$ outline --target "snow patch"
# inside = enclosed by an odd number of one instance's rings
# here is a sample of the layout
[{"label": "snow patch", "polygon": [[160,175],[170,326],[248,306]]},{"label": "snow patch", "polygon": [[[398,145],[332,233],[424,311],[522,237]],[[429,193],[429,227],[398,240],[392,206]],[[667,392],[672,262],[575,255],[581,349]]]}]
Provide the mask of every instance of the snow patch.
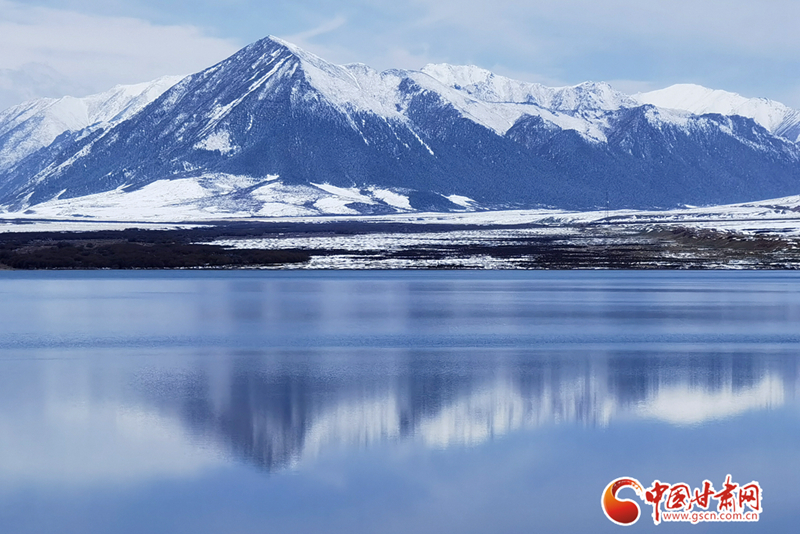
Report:
[{"label": "snow patch", "polygon": [[446,197],[449,201],[457,205],[467,208],[474,209],[476,204],[476,201],[468,197],[457,195],[451,195]]},{"label": "snow patch", "polygon": [[311,185],[329,193],[334,196],[339,197],[344,201],[351,202],[356,202],[368,204],[373,204],[376,202],[373,199],[362,194],[358,188],[341,188],[326,183],[322,184],[311,183]]},{"label": "snow patch", "polygon": [[315,202],[314,205],[320,212],[328,214],[349,215],[358,215],[359,212],[345,205],[351,202],[350,200],[336,197],[325,197]]},{"label": "snow patch", "polygon": [[218,130],[213,133],[194,145],[194,149],[200,149],[210,151],[216,151],[223,155],[238,151],[239,148],[231,144],[230,133],[226,130]]},{"label": "snow patch", "polygon": [[401,209],[408,210],[412,210],[408,197],[392,191],[384,189],[370,188],[369,191],[373,197],[391,206]]}]

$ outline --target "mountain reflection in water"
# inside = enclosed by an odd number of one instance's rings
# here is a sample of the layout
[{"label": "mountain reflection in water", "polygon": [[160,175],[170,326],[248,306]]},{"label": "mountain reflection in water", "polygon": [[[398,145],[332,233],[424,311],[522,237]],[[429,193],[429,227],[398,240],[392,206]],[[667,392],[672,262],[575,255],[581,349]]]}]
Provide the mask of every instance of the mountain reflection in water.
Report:
[{"label": "mountain reflection in water", "polygon": [[[616,526],[604,518],[598,505],[601,489],[618,476],[698,483],[731,475],[741,481],[759,480],[768,496],[760,526],[776,532],[798,524],[799,291],[797,273],[236,273],[9,273],[0,278],[0,515],[9,532],[170,532],[195,517],[194,530],[252,532],[384,532],[387,522],[397,521],[394,532],[445,532],[597,531]],[[102,503],[117,514],[96,514]],[[159,513],[141,516],[145,503]]]},{"label": "mountain reflection in water", "polygon": [[[201,449],[244,460],[268,471],[290,467],[331,449],[368,447],[382,441],[415,440],[433,449],[477,445],[517,430],[557,424],[605,427],[627,420],[653,420],[671,425],[695,425],[736,416],[746,412],[776,408],[798,398],[798,361],[779,353],[746,354],[742,353],[623,353],[579,355],[549,351],[481,350],[433,350],[427,351],[330,349],[313,351],[206,353],[201,357],[187,357],[194,365],[177,369],[154,358],[133,373],[109,372],[78,359],[66,375],[31,377],[28,393],[40,399],[33,411],[23,410],[25,421],[4,417],[6,428],[26,450],[39,450],[22,441],[34,419],[51,426],[53,417],[69,421],[97,419],[97,425],[121,434],[120,444],[146,427],[147,434],[129,454],[153,459],[166,456],[171,471]],[[91,439],[79,446],[83,449],[108,448],[108,442]],[[168,453],[178,446],[196,451],[188,455]],[[26,453],[18,450],[9,459]]]},{"label": "mountain reflection in water", "polygon": [[[775,408],[796,397],[798,368],[796,359],[736,353],[695,355],[691,354],[601,354],[581,357],[563,354],[491,353],[464,350],[392,354],[392,369],[370,370],[376,352],[351,353],[355,369],[345,377],[313,368],[313,360],[330,358],[343,363],[350,355],[336,352],[272,355],[242,354],[232,357],[230,370],[199,369],[183,376],[154,371],[141,378],[140,390],[147,402],[166,415],[177,417],[196,437],[213,442],[267,470],[282,468],[323,452],[328,447],[363,447],[379,441],[413,439],[435,448],[476,445],[516,430],[552,424],[611,425],[621,419],[652,419],[674,425],[692,425],[735,416],[747,411]],[[295,362],[291,369],[275,369],[275,359]],[[158,394],[168,389],[169,397]]]}]

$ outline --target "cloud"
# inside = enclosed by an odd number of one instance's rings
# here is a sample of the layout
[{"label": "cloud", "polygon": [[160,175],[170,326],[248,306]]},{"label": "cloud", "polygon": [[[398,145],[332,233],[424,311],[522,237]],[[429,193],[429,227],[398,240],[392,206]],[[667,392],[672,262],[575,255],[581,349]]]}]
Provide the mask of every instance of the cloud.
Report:
[{"label": "cloud", "polygon": [[60,97],[66,94],[87,94],[92,90],[76,81],[70,80],[59,72],[46,65],[38,63],[28,63],[16,69],[0,69],[0,111],[20,102],[43,97]]},{"label": "cloud", "polygon": [[[419,69],[427,63],[475,64],[503,74],[550,85],[570,85],[586,81],[625,81],[615,84],[622,88],[655,89],[678,83],[694,83],[740,93],[747,97],[764,96],[798,106],[799,10],[798,0],[607,0],[350,0],[342,3],[323,0],[259,2],[255,0],[200,0],[184,3],[138,0],[124,3],[128,18],[97,14],[84,16],[74,11],[28,7],[15,0],[0,0],[0,69],[20,69],[24,63],[43,63],[79,85],[90,81],[94,90],[104,90],[115,83],[144,81],[166,74],[181,74],[200,70],[231,53],[239,46],[272,33],[335,63],[363,62],[378,69],[397,68]],[[70,5],[105,13],[121,13],[123,1],[70,0]],[[210,28],[217,35],[230,35],[239,42],[215,38],[199,28]],[[142,17],[163,22],[164,26],[145,21]]]},{"label": "cloud", "polygon": [[[423,14],[417,23],[426,26],[453,26],[473,34],[492,35],[494,40],[513,41],[558,43],[564,52],[582,48],[589,42],[605,47],[610,43],[645,39],[653,43],[665,38],[672,42],[683,41],[724,49],[759,55],[772,55],[778,52],[798,54],[798,3],[793,0],[764,0],[759,3],[745,0],[679,0],[643,2],[639,0],[534,0],[410,0]],[[781,17],[782,13],[796,17]]]},{"label": "cloud", "polygon": [[[361,61],[380,69],[393,67],[419,68],[427,62],[471,63],[503,73],[519,73],[523,79],[554,85],[569,85],[585,81],[632,80],[638,83],[618,83],[620,87],[655,88],[690,82],[741,93],[746,96],[764,96],[798,105],[799,7],[797,0],[767,0],[758,3],[744,0],[611,0],[604,2],[589,0],[375,0],[368,5],[338,3],[335,8],[347,21],[325,32],[310,32],[304,44],[322,57],[339,62]],[[319,6],[317,24],[332,16],[324,4]]]},{"label": "cloud", "polygon": [[664,88],[650,81],[636,80],[607,80],[607,83],[617,90],[626,94],[632,95],[638,93],[648,92]]},{"label": "cloud", "polygon": [[287,40],[300,45],[299,43],[305,42],[312,38],[329,33],[343,26],[347,21],[345,17],[339,15],[334,18],[326,21],[314,28],[293,35],[288,37]]},{"label": "cloud", "polygon": [[57,90],[53,85],[63,86],[62,95],[81,87],[86,92],[101,92],[119,83],[135,83],[151,80],[164,75],[187,74],[203,69],[235,52],[240,45],[232,41],[209,36],[196,26],[158,25],[137,18],[90,15],[67,10],[27,6],[18,2],[0,0],[0,84],[5,90],[0,97],[13,98],[15,91],[18,96],[44,96]]}]

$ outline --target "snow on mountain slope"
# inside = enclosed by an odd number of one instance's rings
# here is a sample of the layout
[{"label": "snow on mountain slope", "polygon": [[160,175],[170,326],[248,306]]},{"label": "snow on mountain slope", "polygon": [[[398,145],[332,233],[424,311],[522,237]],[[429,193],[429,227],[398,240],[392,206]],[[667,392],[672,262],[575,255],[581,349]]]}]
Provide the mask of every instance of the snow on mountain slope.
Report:
[{"label": "snow on mountain slope", "polygon": [[[525,115],[537,116],[563,130],[574,130],[591,142],[605,142],[610,111],[638,106],[639,103],[605,83],[586,82],[573,86],[552,88],[539,84],[514,80],[475,66],[461,66],[445,64],[428,64],[419,72],[439,82],[444,88],[427,86],[446,95],[449,101],[460,103],[459,107],[466,116],[493,130],[503,136],[515,122]],[[414,77],[421,85],[426,85],[419,74]]]},{"label": "snow on mountain slope", "polygon": [[218,173],[189,178],[157,180],[141,188],[132,190],[124,186],[106,192],[66,199],[57,198],[38,204],[25,212],[26,217],[61,219],[132,221],[170,221],[215,220],[256,217],[290,217],[332,215],[357,215],[361,212],[349,206],[355,204],[382,207],[384,212],[411,212],[408,197],[401,192],[377,188],[362,190],[355,188],[343,188],[324,183],[307,186],[283,184],[276,175],[260,179]]},{"label": "snow on mountain slope", "polygon": [[497,102],[537,104],[542,106],[552,95],[553,89],[541,85],[523,82],[496,75],[490,71],[476,66],[465,66],[445,64],[427,64],[420,71],[448,87],[455,88],[486,102]]},{"label": "snow on mountain slope", "polygon": [[45,98],[19,104],[0,113],[0,170],[7,168],[39,149],[48,146],[60,135],[65,132],[75,132],[96,125],[114,125],[129,118],[155,99],[181,79],[175,76],[166,76],[153,81],[132,85],[119,85],[106,92],[79,98],[68,96],[57,99]]},{"label": "snow on mountain slope", "polygon": [[632,95],[633,99],[641,103],[654,105],[658,107],[682,110],[698,115],[712,113],[727,115],[738,115],[752,119],[772,133],[797,142],[799,138],[798,126],[799,118],[799,110],[792,109],[778,102],[763,98],[746,98],[738,94],[720,90],[715,90],[692,84],[676,84],[664,89]]},{"label": "snow on mountain slope", "polygon": [[[335,65],[280,39],[270,38],[293,52],[300,60],[303,72],[311,85],[329,102],[348,116],[353,112],[365,112],[374,114],[386,120],[402,124],[414,132],[406,114],[409,99],[401,89],[402,81],[410,79],[424,89],[442,95],[444,103],[452,104],[465,117],[502,135],[524,112],[519,110],[494,109],[487,102],[475,100],[442,85],[436,78],[421,76],[419,72],[402,70],[391,70],[379,72],[364,64]],[[360,130],[354,120],[353,129]]]},{"label": "snow on mountain slope", "polygon": [[[601,142],[606,140],[603,129],[605,122],[601,117],[606,111],[585,109],[579,114],[576,109],[553,109],[539,104],[538,99],[550,103],[553,95],[543,96],[536,87],[527,88],[530,84],[509,80],[508,84],[477,86],[473,90],[454,82],[454,78],[443,76],[427,67],[422,71],[406,71],[405,75],[424,89],[441,95],[444,101],[454,106],[464,117],[493,131],[499,135],[503,135],[522,117],[526,115],[537,116],[561,129],[575,131],[590,141]],[[448,69],[470,73],[482,70],[471,66],[460,67],[447,65]],[[437,77],[431,76],[434,71]]]},{"label": "snow on mountain slope", "polygon": [[460,90],[485,102],[534,104],[550,110],[572,112],[583,108],[597,110],[614,110],[624,107],[632,107],[640,105],[630,97],[615,90],[606,83],[585,82],[574,86],[552,88],[536,83],[523,82],[495,74],[488,70],[473,66],[461,66],[445,64],[429,64],[423,67],[422,72],[430,76],[446,86]]},{"label": "snow on mountain slope", "polygon": [[[282,40],[269,37],[248,46],[218,64],[183,79],[156,98],[170,82],[148,84],[85,98],[33,103],[6,114],[0,130],[0,152],[24,141],[21,136],[29,126],[27,138],[41,146],[61,132],[84,128],[0,171],[0,203],[11,212],[57,202],[68,211],[68,203],[89,195],[112,194],[120,207],[126,201],[176,206],[159,194],[152,201],[137,197],[158,181],[174,180],[203,194],[177,203],[208,214],[221,212],[259,216],[280,214],[378,214],[403,209],[426,211],[547,206],[588,210],[612,199],[613,206],[646,208],[725,203],[797,193],[798,145],[755,126],[752,120],[741,116],[695,115],[690,111],[644,105],[600,82],[556,88],[512,80],[473,66],[428,65],[419,71],[397,70],[377,71],[363,64],[335,65]],[[234,175],[253,181],[225,192],[213,183]],[[267,175],[281,178],[257,186]],[[79,212],[90,215],[90,204]]]},{"label": "snow on mountain slope", "polygon": [[119,85],[107,92],[89,96],[82,98],[87,110],[87,116],[91,124],[102,122],[116,123],[127,119],[153,101],[183,78],[183,76],[164,76],[153,81],[131,85]]},{"label": "snow on mountain slope", "polygon": [[636,102],[605,84],[587,83],[572,87],[552,88],[502,77],[475,66],[427,65],[420,71],[393,69],[381,72],[363,64],[334,65],[281,39],[270,38],[291,50],[299,59],[309,82],[331,103],[346,112],[369,112],[389,120],[401,123],[413,130],[406,115],[408,98],[400,87],[404,80],[410,79],[425,90],[442,95],[444,103],[451,104],[465,117],[502,136],[525,113],[540,116],[564,129],[574,130],[592,140],[603,141],[606,137],[593,121],[597,115],[585,116],[574,113],[580,110],[585,112],[617,109],[622,106],[637,106]]},{"label": "snow on mountain slope", "polygon": [[311,85],[321,93],[332,104],[345,111],[367,111],[385,118],[391,118],[401,120],[405,117],[396,106],[402,101],[399,86],[402,79],[402,71],[393,71],[379,72],[364,64],[335,65],[290,43],[271,36],[270,39],[291,51],[300,61],[302,69]]}]

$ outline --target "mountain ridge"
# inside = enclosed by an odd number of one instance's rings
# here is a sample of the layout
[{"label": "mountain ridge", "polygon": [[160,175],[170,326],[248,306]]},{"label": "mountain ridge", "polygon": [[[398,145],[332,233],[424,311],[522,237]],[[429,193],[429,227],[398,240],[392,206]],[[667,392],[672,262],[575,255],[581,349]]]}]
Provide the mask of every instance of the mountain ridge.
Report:
[{"label": "mountain ridge", "polygon": [[50,144],[60,135],[68,131],[79,131],[100,123],[117,124],[132,116],[181,79],[181,76],[164,76],[150,82],[127,85],[118,85],[107,91],[78,98],[69,96],[58,98],[44,98],[21,103],[0,112],[0,169],[7,168],[31,153]]},{"label": "mountain ridge", "polygon": [[668,207],[684,204],[720,204],[797,194],[798,145],[773,134],[750,118],[688,112],[642,104],[602,83],[586,83],[560,89],[511,80],[476,67],[429,65],[417,72],[395,69],[379,72],[363,64],[335,65],[280,39],[268,37],[248,46],[214,66],[181,79],[124,120],[69,132],[4,169],[0,168],[0,206],[13,213],[56,198],[66,199],[116,190],[133,192],[163,180],[185,180],[199,195],[174,196],[163,201],[190,202],[197,209],[265,216],[275,213],[382,213],[401,210],[453,210],[548,206],[577,209],[601,206],[609,200],[620,207]]},{"label": "mountain ridge", "polygon": [[635,101],[654,105],[658,107],[676,109],[700,115],[710,113],[726,115],[737,115],[753,119],[772,133],[796,142],[800,140],[798,128],[799,111],[767,98],[748,98],[732,92],[711,89],[695,84],[675,84],[666,88],[644,93],[638,93],[632,96]]}]

